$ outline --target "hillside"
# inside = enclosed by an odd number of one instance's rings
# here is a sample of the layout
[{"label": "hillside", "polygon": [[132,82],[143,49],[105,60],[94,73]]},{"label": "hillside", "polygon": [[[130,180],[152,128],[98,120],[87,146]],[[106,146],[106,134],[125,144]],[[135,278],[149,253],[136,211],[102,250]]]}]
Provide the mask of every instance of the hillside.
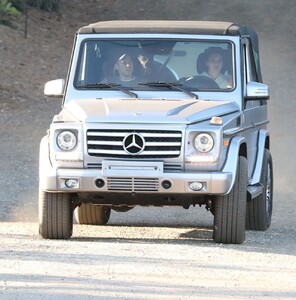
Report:
[{"label": "hillside", "polygon": [[[142,1],[118,1],[114,0],[102,1],[91,0],[85,1],[74,0],[70,1],[61,1],[61,6],[59,12],[53,13],[42,12],[31,7],[28,12],[28,26],[27,37],[25,40],[25,17],[23,16],[17,21],[18,29],[16,30],[0,25],[0,58],[1,62],[0,89],[0,110],[9,110],[14,109],[25,103],[31,102],[44,97],[43,92],[44,83],[49,80],[66,76],[67,69],[69,61],[73,39],[76,31],[79,27],[89,23],[110,19],[147,18],[162,18],[161,2],[155,1],[151,1],[143,8]],[[171,6],[173,12],[173,3]]]},{"label": "hillside", "polygon": [[32,9],[29,10],[28,26],[27,38],[24,37],[25,18],[23,16],[18,22],[18,29],[16,30],[0,25],[0,43],[1,75],[0,87],[1,109],[7,110],[14,109],[23,103],[30,101],[34,101],[43,95],[43,86],[45,81],[61,76],[65,76],[70,55],[71,47],[75,31],[79,25],[72,20],[77,19],[77,7],[66,6],[62,5],[60,13],[48,13]]}]

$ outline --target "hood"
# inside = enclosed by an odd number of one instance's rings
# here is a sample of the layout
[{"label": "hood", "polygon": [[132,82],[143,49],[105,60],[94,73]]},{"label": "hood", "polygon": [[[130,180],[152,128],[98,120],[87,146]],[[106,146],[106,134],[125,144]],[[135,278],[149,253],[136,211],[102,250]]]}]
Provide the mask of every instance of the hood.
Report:
[{"label": "hood", "polygon": [[187,100],[176,100],[172,99],[168,100],[156,99],[149,100],[129,99],[79,99],[73,100],[66,103],[61,114],[65,113],[82,122],[91,123],[103,122],[114,123],[167,123],[175,123],[189,124],[205,120],[215,116],[221,116],[225,114],[231,113],[239,110],[238,106],[232,102],[223,101]]}]

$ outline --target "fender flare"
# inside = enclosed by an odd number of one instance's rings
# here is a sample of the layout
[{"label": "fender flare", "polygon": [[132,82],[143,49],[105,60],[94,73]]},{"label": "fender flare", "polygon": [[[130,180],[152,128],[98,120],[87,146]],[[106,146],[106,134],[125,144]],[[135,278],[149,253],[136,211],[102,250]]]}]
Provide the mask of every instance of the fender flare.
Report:
[{"label": "fender flare", "polygon": [[228,194],[231,190],[235,182],[236,175],[238,162],[238,156],[240,155],[240,151],[241,145],[245,143],[245,138],[240,136],[236,136],[231,139],[227,155],[226,163],[225,164],[222,171],[224,173],[231,173],[232,175],[232,180],[229,189],[226,194]]},{"label": "fender flare", "polygon": [[44,136],[41,140],[40,144],[39,157],[39,189],[41,190],[45,190],[47,185],[48,185],[47,180],[47,175],[51,173],[56,174],[56,170],[53,167],[50,160],[49,145],[49,140],[48,136]]},{"label": "fender flare", "polygon": [[260,183],[260,181],[262,170],[262,165],[264,154],[264,150],[267,148],[269,148],[269,142],[267,145],[266,142],[269,138],[269,133],[267,130],[263,129],[262,128],[259,132],[258,137],[258,147],[256,159],[256,162],[254,170],[252,177],[250,181],[250,185],[255,185],[259,183]]}]

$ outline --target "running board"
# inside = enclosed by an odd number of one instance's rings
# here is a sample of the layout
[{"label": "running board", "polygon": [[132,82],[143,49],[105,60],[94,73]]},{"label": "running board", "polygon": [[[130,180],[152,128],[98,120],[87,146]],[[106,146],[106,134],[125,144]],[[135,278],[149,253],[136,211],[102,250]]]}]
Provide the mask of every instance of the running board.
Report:
[{"label": "running board", "polygon": [[250,201],[263,193],[263,186],[261,184],[257,184],[257,185],[248,186],[247,189],[247,200]]}]

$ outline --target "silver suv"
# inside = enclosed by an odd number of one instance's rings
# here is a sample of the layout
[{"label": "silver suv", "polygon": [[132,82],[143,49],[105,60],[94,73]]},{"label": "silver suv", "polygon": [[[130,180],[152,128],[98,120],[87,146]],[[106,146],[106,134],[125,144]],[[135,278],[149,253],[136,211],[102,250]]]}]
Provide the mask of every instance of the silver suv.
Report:
[{"label": "silver suv", "polygon": [[61,239],[72,237],[73,211],[79,224],[103,225],[108,222],[111,210],[126,212],[137,205],[148,206],[179,206],[186,208],[192,205],[203,205],[214,215],[213,238],[216,243],[242,243],[245,239],[245,229],[266,230],[270,227],[272,211],[273,176],[267,113],[268,87],[262,81],[260,66],[257,35],[251,28],[226,22],[171,21],[108,21],[88,25],[79,29],[76,36],[67,80],[59,79],[45,83],[44,95],[62,98],[62,111],[54,117],[46,136],[42,138],[40,146],[39,215],[39,230],[42,238]]}]

